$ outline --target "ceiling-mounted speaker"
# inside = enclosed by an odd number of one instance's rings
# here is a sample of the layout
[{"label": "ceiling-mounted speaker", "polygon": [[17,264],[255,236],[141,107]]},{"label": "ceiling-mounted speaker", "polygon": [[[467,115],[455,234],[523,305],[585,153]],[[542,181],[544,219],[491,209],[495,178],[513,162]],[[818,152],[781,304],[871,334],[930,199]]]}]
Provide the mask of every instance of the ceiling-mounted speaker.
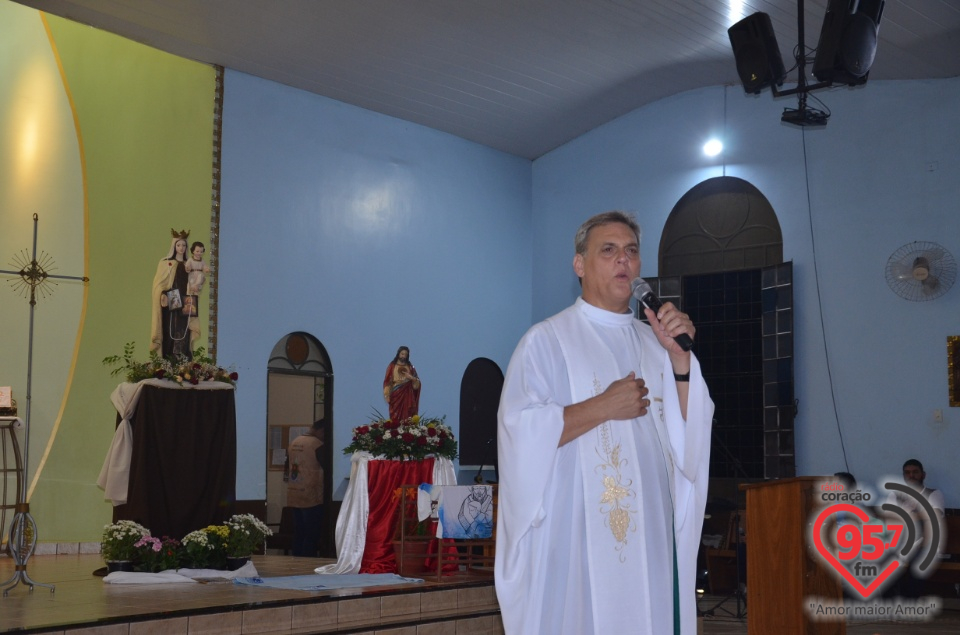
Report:
[{"label": "ceiling-mounted speaker", "polygon": [[746,93],[758,94],[765,88],[774,84],[781,86],[786,76],[785,69],[769,15],[762,12],[757,12],[736,23],[727,30],[736,62],[737,70]]},{"label": "ceiling-mounted speaker", "polygon": [[878,29],[884,6],[884,0],[830,0],[824,19],[812,71],[819,81],[852,85],[865,84],[876,54]]}]

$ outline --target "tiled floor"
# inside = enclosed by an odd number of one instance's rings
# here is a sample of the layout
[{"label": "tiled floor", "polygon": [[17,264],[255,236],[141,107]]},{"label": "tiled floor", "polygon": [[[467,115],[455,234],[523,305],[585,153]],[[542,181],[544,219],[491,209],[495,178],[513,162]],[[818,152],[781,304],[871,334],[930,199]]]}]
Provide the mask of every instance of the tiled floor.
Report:
[{"label": "tiled floor", "polygon": [[[224,633],[341,633],[405,635],[454,635],[464,633],[502,633],[491,577],[460,575],[414,585],[308,592],[233,585],[229,583],[146,585],[109,585],[91,573],[103,565],[98,555],[35,555],[28,563],[28,574],[35,582],[56,584],[55,593],[38,586],[32,591],[20,584],[0,599],[0,632],[63,632],[87,635],[205,634]],[[254,562],[261,576],[306,575],[326,560],[273,556],[254,556]],[[0,557],[0,582],[13,576],[13,560]],[[77,632],[69,628],[80,624],[92,627]]]}]

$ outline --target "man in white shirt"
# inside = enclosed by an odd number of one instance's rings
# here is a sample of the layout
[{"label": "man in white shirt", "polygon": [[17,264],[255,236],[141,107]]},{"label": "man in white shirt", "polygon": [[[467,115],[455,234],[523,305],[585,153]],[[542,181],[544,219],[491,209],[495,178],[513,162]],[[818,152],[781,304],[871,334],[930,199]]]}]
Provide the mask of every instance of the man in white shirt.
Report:
[{"label": "man in white shirt", "polygon": [[645,309],[650,326],[634,319],[630,309],[632,282],[640,273],[640,230],[633,218],[621,212],[609,212],[589,218],[576,233],[573,267],[582,284],[582,295],[572,307],[532,327],[521,340],[508,367],[498,415],[498,443],[500,484],[497,537],[496,590],[507,635],[588,635],[595,633],[667,634],[696,632],[695,584],[696,560],[706,498],[713,407],[696,358],[673,340],[682,333],[693,337],[696,331],[688,316],[667,302],[658,313]]},{"label": "man in white shirt", "polygon": [[[940,490],[927,487],[924,484],[926,476],[922,463],[916,459],[909,459],[903,464],[902,471],[905,484],[920,492],[930,503],[933,508],[938,511],[940,516],[944,515],[945,505],[943,494]],[[901,494],[897,494],[898,502],[902,502],[905,505],[910,506],[910,510],[915,511],[917,507],[916,502]]]},{"label": "man in white shirt", "polygon": [[[916,499],[903,493],[895,492],[892,497],[892,503],[900,507],[919,523],[921,539],[919,548],[911,555],[910,566],[905,568],[903,574],[889,591],[887,595],[908,598],[918,598],[924,595],[925,585],[925,577],[931,574],[936,568],[936,564],[922,573],[914,570],[915,563],[926,557],[932,536],[926,513]],[[902,466],[904,484],[919,492],[930,504],[937,518],[929,520],[940,524],[940,538],[938,548],[942,548],[945,541],[944,526],[943,522],[945,506],[943,493],[939,490],[925,486],[926,473],[921,462],[916,459],[908,459]]]}]

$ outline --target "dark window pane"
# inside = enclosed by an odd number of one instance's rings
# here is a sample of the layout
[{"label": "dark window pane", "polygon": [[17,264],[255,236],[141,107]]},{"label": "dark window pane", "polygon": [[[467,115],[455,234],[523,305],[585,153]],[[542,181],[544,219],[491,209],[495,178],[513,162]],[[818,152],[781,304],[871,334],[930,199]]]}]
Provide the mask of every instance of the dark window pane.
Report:
[{"label": "dark window pane", "polygon": [[777,408],[773,407],[764,408],[764,431],[777,430],[779,426],[779,413]]},{"label": "dark window pane", "polygon": [[784,285],[792,284],[792,261],[787,263],[784,263],[776,267],[777,277],[777,284]]},{"label": "dark window pane", "polygon": [[793,355],[793,339],[792,334],[782,334],[777,336],[777,358],[789,357]]},{"label": "dark window pane", "polygon": [[783,310],[792,308],[792,294],[789,287],[778,287],[777,302],[777,310]]},{"label": "dark window pane", "polygon": [[761,296],[762,306],[762,310],[764,313],[776,311],[777,306],[777,288],[764,288]]},{"label": "dark window pane", "polygon": [[777,328],[777,333],[789,333],[793,331],[793,310],[785,310],[776,312]]},{"label": "dark window pane", "polygon": [[775,456],[766,456],[764,462],[764,477],[772,479],[776,479],[780,477],[780,466],[779,457]]},{"label": "dark window pane", "polygon": [[776,336],[764,336],[762,339],[762,355],[763,359],[777,359]]}]

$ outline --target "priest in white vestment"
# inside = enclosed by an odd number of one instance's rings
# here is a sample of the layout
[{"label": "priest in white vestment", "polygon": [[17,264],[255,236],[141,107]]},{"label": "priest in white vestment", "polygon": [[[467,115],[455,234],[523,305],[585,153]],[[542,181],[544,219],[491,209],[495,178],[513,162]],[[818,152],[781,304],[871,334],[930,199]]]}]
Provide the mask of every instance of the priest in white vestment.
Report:
[{"label": "priest in white vestment", "polygon": [[573,306],[531,328],[519,343],[507,370],[498,416],[499,500],[495,573],[497,594],[507,635],[681,634],[696,633],[695,579],[697,554],[706,500],[713,405],[695,357],[675,342],[677,334],[696,334],[692,321],[669,302],[657,314],[646,308],[649,326],[633,318],[630,308],[631,283],[640,272],[639,228],[631,215],[607,211],[586,221],[576,235],[573,267],[581,281],[582,295]]}]

